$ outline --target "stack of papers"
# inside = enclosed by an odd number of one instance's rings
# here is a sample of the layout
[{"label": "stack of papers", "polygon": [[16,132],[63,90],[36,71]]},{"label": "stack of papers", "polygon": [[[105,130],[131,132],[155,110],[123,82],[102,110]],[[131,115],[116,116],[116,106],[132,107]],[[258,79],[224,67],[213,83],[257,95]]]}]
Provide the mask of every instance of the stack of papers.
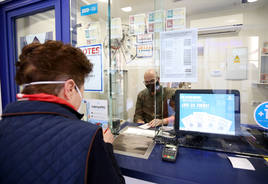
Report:
[{"label": "stack of papers", "polygon": [[144,123],[146,124],[143,124],[137,127],[144,129],[149,129],[150,127],[148,123]]},{"label": "stack of papers", "polygon": [[141,135],[149,137],[154,137],[155,135],[155,131],[153,130],[149,130],[143,129],[136,127],[128,127],[127,130],[126,130],[121,134],[128,134],[137,135]]}]

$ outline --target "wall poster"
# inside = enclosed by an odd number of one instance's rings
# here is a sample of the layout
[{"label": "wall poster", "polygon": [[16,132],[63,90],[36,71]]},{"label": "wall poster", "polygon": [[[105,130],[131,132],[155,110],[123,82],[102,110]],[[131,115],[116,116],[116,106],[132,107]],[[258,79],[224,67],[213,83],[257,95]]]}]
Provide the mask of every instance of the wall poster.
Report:
[{"label": "wall poster", "polygon": [[164,31],[165,27],[165,14],[164,10],[156,10],[158,11],[150,12],[148,15],[148,33],[160,32]]},{"label": "wall poster", "polygon": [[104,131],[107,127],[108,129],[108,105],[107,100],[91,99],[87,99],[86,102],[86,118],[88,122],[101,126],[103,129]]},{"label": "wall poster", "polygon": [[171,9],[167,10],[166,23],[166,31],[168,31],[184,29],[186,28],[186,8],[177,8],[175,9]]},{"label": "wall poster", "polygon": [[198,34],[197,29],[187,29],[180,31],[174,31],[164,32],[160,33],[160,82],[197,82],[197,58],[198,60],[197,53],[197,42]]},{"label": "wall poster", "polygon": [[136,14],[138,15],[133,15],[129,16],[129,31],[130,35],[135,35],[144,34],[146,29],[146,15],[144,14]]},{"label": "wall poster", "polygon": [[103,92],[103,70],[102,51],[102,44],[98,44],[94,45],[84,46],[79,47],[87,57],[93,65],[93,70],[85,80],[84,89],[84,91],[98,91]]},{"label": "wall poster", "polygon": [[246,80],[247,78],[247,72],[248,54],[248,48],[246,47],[238,47],[236,48],[231,48],[227,49],[227,53],[226,70],[226,79],[237,80]]}]

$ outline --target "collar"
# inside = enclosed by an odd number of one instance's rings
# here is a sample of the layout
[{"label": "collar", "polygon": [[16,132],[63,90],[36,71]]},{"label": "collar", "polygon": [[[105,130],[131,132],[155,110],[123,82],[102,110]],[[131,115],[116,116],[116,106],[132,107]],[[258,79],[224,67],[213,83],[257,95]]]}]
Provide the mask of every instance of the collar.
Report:
[{"label": "collar", "polygon": [[80,119],[85,115],[80,113],[79,113],[72,104],[71,104],[65,100],[56,96],[44,93],[32,94],[20,94],[20,93],[16,95],[19,102],[20,101],[35,101],[48,102],[56,104],[60,104],[66,107],[72,111],[76,116],[77,117]]},{"label": "collar", "polygon": [[18,100],[19,101],[23,101],[27,100],[32,101],[38,101],[49,102],[56,103],[68,106],[69,107],[76,111],[77,111],[74,106],[65,100],[56,96],[44,93],[32,94],[22,94],[20,93],[16,95]]}]

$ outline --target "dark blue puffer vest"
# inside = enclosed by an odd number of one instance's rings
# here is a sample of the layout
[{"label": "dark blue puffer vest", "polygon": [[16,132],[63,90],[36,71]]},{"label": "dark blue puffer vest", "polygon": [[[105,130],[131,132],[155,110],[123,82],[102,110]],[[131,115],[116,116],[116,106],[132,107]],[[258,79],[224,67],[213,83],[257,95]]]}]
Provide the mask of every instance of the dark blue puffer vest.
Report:
[{"label": "dark blue puffer vest", "polygon": [[85,183],[87,179],[87,162],[90,155],[90,149],[97,131],[101,131],[98,126],[79,120],[81,118],[79,113],[66,106],[54,103],[35,101],[20,101],[8,105],[2,114],[7,114],[0,122],[0,183],[12,184],[15,183],[35,183],[42,184],[55,183],[59,184],[78,183]]}]

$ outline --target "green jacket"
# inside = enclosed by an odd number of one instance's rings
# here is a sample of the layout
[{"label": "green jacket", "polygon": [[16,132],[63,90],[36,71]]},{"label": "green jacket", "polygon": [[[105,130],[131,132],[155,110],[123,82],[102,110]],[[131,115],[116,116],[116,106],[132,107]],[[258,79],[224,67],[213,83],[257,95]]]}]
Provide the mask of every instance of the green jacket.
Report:
[{"label": "green jacket", "polygon": [[174,93],[175,93],[176,89],[172,88],[164,87],[161,86],[159,90],[157,91],[156,95],[152,95],[147,89],[142,90],[138,95],[137,99],[135,112],[134,117],[134,122],[137,122],[138,120],[142,120],[146,123],[147,123],[154,119],[160,119],[168,117],[167,102],[167,100],[171,98]]}]

